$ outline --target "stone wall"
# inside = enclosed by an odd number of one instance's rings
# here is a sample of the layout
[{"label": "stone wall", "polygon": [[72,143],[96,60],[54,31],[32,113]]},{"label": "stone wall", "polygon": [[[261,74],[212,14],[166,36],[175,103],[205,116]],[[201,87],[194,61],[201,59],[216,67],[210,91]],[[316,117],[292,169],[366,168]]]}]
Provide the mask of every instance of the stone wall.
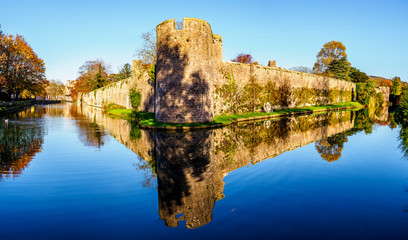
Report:
[{"label": "stone wall", "polygon": [[273,109],[288,108],[307,106],[320,105],[343,102],[352,101],[355,90],[355,83],[344,81],[306,73],[297,72],[274,67],[268,67],[257,65],[251,66],[248,64],[229,62],[224,62],[218,69],[217,76],[214,80],[214,115],[230,114],[257,111],[264,111],[263,107],[265,103],[269,103]]},{"label": "stone wall", "polygon": [[222,38],[218,35],[213,34],[210,25],[203,20],[190,18],[183,18],[183,29],[176,31],[174,19],[165,21],[157,26],[157,52],[155,109],[156,121],[174,123],[211,122],[216,115],[261,111],[265,103],[271,104],[273,108],[299,107],[313,105],[319,105],[351,101],[355,92],[355,83],[277,68],[275,62],[270,62],[269,67],[227,62],[222,62]]},{"label": "stone wall", "polygon": [[154,89],[153,84],[150,78],[145,70],[143,69],[141,61],[133,61],[132,70],[132,77],[113,83],[88,93],[79,93],[79,99],[78,103],[83,103],[89,105],[98,107],[102,107],[106,106],[111,103],[119,105],[132,110],[132,106],[129,97],[129,91],[133,89],[138,91],[142,94],[141,105],[137,110],[142,111],[154,112]]}]

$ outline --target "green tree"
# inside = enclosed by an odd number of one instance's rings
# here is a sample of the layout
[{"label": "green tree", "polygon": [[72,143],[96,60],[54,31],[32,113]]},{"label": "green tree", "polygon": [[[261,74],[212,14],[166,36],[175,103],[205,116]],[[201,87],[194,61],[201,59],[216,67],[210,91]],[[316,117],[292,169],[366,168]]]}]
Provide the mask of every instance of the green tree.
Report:
[{"label": "green tree", "polygon": [[367,75],[366,73],[362,72],[358,69],[354,67],[351,67],[350,70],[350,75],[349,73],[350,81],[351,81],[355,83],[367,83],[370,79]]},{"label": "green tree", "polygon": [[347,60],[346,58],[343,58],[339,59],[335,59],[331,61],[328,67],[325,72],[330,76],[338,79],[343,80],[349,81],[350,79],[350,75],[349,77],[351,66],[351,65]]},{"label": "green tree", "polygon": [[408,125],[408,89],[405,89],[402,95],[401,100],[399,105],[396,109],[395,114],[395,118],[397,122],[398,123],[407,127]]},{"label": "green tree", "polygon": [[336,59],[339,60],[343,58],[347,58],[347,54],[345,52],[346,48],[341,42],[337,41],[330,41],[332,42],[325,43],[322,49],[321,49],[317,55],[317,60],[315,64],[314,63],[313,71],[318,74],[321,74],[325,72],[331,62]]},{"label": "green tree", "polygon": [[117,75],[117,80],[120,80],[128,78],[132,76],[132,74],[131,65],[129,63],[125,63],[127,64],[124,64]]},{"label": "green tree", "polygon": [[391,94],[393,95],[397,95],[397,96],[401,95],[402,89],[402,85],[401,81],[399,77],[394,77],[393,80],[393,84],[391,90]]}]

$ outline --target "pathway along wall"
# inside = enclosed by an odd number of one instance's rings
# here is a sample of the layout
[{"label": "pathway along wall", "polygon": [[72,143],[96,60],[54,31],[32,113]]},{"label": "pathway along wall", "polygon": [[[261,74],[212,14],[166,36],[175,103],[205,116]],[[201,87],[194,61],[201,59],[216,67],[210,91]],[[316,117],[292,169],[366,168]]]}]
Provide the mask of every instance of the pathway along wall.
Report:
[{"label": "pathway along wall", "polygon": [[174,19],[167,20],[157,26],[157,44],[158,44],[155,106],[156,122],[179,123],[206,122],[211,121],[215,115],[261,111],[263,106],[267,101],[275,108],[284,108],[326,104],[352,101],[355,90],[355,83],[309,74],[286,70],[274,67],[252,66],[245,64],[226,62],[222,62],[222,38],[212,33],[210,25],[203,20],[191,18],[183,18],[183,29],[177,30]]}]

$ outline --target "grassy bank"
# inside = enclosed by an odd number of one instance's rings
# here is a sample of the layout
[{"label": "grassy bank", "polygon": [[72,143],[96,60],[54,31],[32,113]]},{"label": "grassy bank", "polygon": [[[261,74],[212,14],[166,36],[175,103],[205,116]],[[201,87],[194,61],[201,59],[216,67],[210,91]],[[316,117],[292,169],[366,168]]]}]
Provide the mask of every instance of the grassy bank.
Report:
[{"label": "grassy bank", "polygon": [[345,102],[347,103],[342,103],[320,106],[312,106],[308,107],[284,109],[275,111],[269,113],[263,112],[258,112],[238,114],[216,116],[213,122],[201,123],[176,124],[170,123],[160,123],[155,121],[154,113],[144,112],[138,112],[128,109],[116,109],[108,110],[108,114],[115,117],[119,117],[125,119],[136,119],[140,120],[139,124],[142,128],[177,129],[202,128],[224,126],[234,122],[255,120],[286,116],[308,114],[333,110],[360,108],[364,106],[357,102]]}]

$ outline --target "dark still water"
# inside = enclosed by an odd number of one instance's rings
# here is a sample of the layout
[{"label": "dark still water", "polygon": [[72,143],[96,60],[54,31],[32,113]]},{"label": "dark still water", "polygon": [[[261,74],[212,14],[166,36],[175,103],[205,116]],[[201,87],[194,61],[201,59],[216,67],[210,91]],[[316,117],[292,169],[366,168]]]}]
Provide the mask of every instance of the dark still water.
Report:
[{"label": "dark still water", "polygon": [[408,239],[408,161],[405,155],[408,144],[408,131],[397,126],[386,110],[372,114],[368,110],[339,112],[251,123],[244,123],[220,129],[182,133],[155,132],[139,130],[136,125],[123,120],[107,117],[98,109],[65,104],[63,105],[37,106],[15,114],[0,119],[0,239],[181,239],[242,239],[258,237],[285,239]]}]

